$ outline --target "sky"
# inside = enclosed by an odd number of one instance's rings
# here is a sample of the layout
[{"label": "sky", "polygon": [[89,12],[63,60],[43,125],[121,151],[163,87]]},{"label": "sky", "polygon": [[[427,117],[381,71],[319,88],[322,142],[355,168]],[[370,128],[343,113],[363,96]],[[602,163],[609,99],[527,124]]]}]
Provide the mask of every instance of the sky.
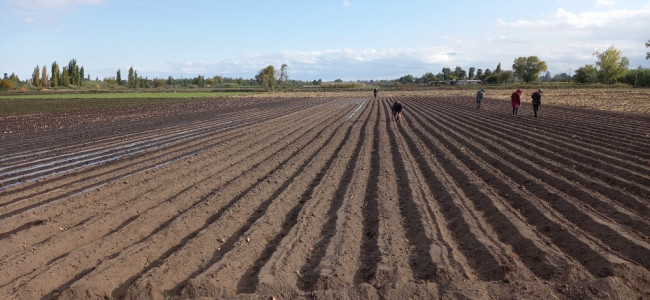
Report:
[{"label": "sky", "polygon": [[49,71],[54,61],[63,67],[73,58],[92,79],[115,77],[119,68],[124,79],[132,66],[142,78],[191,78],[201,75],[207,78],[218,76],[249,79],[270,64],[278,70],[287,63],[289,79],[330,81],[338,79],[346,81],[396,79],[406,75],[420,77],[428,72],[438,74],[445,66],[494,70],[500,62],[503,70],[510,70],[516,57],[536,56],[547,63],[550,74],[566,73],[572,75],[577,68],[596,62],[595,51],[604,51],[612,45],[630,60],[630,68],[650,67],[645,42],[650,41],[650,0],[459,0],[455,1],[421,0],[278,0],[274,1],[246,0],[231,1],[213,0],[170,1],[160,0],[0,0],[0,73],[15,73],[22,80],[30,78],[35,67],[46,65]]}]

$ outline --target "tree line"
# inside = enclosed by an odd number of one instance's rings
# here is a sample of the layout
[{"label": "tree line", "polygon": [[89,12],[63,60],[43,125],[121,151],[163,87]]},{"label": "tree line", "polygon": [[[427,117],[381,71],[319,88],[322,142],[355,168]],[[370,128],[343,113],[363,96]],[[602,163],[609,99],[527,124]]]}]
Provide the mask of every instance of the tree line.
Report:
[{"label": "tree line", "polygon": [[[482,84],[497,84],[512,83],[519,81],[526,83],[531,83],[539,81],[573,81],[580,84],[592,84],[596,83],[611,84],[620,82],[638,86],[650,86],[650,69],[640,68],[629,70],[629,58],[621,56],[621,51],[612,46],[602,52],[597,51],[592,54],[597,58],[595,64],[588,64],[577,69],[574,76],[564,73],[560,73],[553,76],[548,72],[546,62],[541,60],[537,56],[519,57],[513,61],[512,70],[502,70],[500,62],[493,71],[488,68],[484,70],[470,67],[467,72],[458,66],[454,69],[447,67],[443,68],[437,75],[429,72],[418,78],[408,74],[396,80],[402,84],[428,84],[464,80],[480,80]],[[646,59],[650,59],[650,51],[646,55]],[[650,40],[645,46],[650,48]]]},{"label": "tree line", "polygon": [[[605,51],[592,53],[598,58],[594,64],[588,64],[575,70],[575,75],[561,73],[551,77],[546,64],[536,56],[518,57],[513,61],[512,70],[503,70],[500,62],[493,70],[470,67],[467,71],[457,65],[453,70],[445,66],[437,75],[429,72],[418,78],[411,75],[403,76],[393,81],[400,84],[419,84],[428,85],[440,82],[447,82],[459,80],[480,80],[482,84],[497,84],[512,83],[519,81],[526,83],[531,83],[539,81],[541,73],[542,81],[573,81],[580,84],[592,84],[596,83],[611,84],[620,82],[636,86],[650,86],[650,69],[639,68],[628,70],[629,59],[620,55],[621,51],[612,46]],[[287,64],[283,64],[278,72],[272,64],[261,70],[252,79],[232,78],[217,76],[206,78],[200,75],[193,78],[175,79],[171,76],[166,79],[139,77],[134,67],[129,68],[126,81],[122,79],[121,70],[117,70],[115,77],[104,78],[103,82],[104,86],[113,87],[122,86],[128,88],[160,88],[165,86],[186,87],[203,87],[219,85],[242,86],[258,86],[266,90],[273,90],[279,86],[295,86],[303,84],[319,85],[323,80],[315,80],[311,82],[295,80],[289,80]],[[52,63],[49,74],[47,65],[35,66],[31,79],[26,83],[37,88],[58,87],[73,88],[82,86],[84,82],[91,82],[90,75],[85,74],[84,67],[79,65],[75,58],[61,68],[56,61]],[[21,82],[13,72],[10,77],[6,72],[0,83],[0,90],[11,90]],[[650,40],[644,44],[646,48],[650,48]],[[646,59],[650,59],[650,52],[646,52]],[[94,82],[100,82],[97,77]]]}]

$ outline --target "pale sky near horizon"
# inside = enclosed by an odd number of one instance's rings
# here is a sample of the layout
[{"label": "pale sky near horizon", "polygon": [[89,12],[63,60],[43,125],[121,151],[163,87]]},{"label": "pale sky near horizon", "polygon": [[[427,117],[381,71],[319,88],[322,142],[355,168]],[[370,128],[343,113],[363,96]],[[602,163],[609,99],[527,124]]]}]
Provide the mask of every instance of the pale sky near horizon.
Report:
[{"label": "pale sky near horizon", "polygon": [[551,74],[568,73],[582,66],[595,63],[594,50],[603,51],[612,45],[630,60],[630,68],[650,67],[645,44],[650,38],[650,0],[558,0],[450,1],[416,0],[395,1],[347,0],[210,1],[206,0],[178,1],[126,0],[0,0],[0,74],[14,72],[22,80],[30,78],[36,65],[50,67],[55,60],[61,67],[74,58],[92,79],[114,77],[120,68],[124,79],[131,65],[144,78],[190,78],[198,75],[251,78],[262,68],[272,64],[278,69],[286,62],[290,78],[302,80],[365,80],[396,79],[405,75],[421,76],[427,72],[438,73],[445,67],[494,69],[499,62],[504,70],[511,69],[514,58],[534,55],[545,61]]}]

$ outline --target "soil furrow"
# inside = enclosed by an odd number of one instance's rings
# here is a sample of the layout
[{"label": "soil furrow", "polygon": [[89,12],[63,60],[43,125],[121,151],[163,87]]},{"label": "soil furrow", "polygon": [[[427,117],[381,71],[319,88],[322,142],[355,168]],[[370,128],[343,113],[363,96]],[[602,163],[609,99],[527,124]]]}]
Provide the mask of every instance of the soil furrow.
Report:
[{"label": "soil furrow", "polygon": [[[247,157],[242,158],[238,161],[231,161],[229,165],[234,165],[250,159],[255,152],[255,142],[249,145],[243,144],[245,146],[243,148],[252,153]],[[134,197],[130,201],[120,202],[121,207],[122,206],[136,200],[142,199],[145,194],[157,189],[157,187],[151,189],[145,193]],[[86,210],[87,205],[83,205],[79,208],[75,209],[76,212],[75,217],[82,217],[85,209]],[[229,146],[223,145],[224,146],[219,146],[226,149],[224,150],[233,154],[237,153],[241,154],[245,153],[240,150],[236,149],[229,149]],[[218,173],[204,179],[199,179],[198,177],[194,177],[195,182],[195,186],[198,184],[210,179],[212,177],[217,176]],[[161,182],[161,186],[168,187],[168,184],[177,185],[178,178],[174,178],[167,183]],[[274,136],[279,132],[283,132],[282,126],[276,130],[277,132],[268,132],[267,136]],[[199,165],[196,166],[199,170],[209,166],[215,162],[206,161],[203,167]],[[45,218],[52,219],[57,219],[59,215],[53,215],[51,214]],[[116,227],[115,231],[131,222],[127,221],[121,225]],[[61,211],[64,213],[70,209],[67,208],[61,208]],[[266,147],[267,150],[271,150],[278,147]],[[143,206],[139,203],[140,210],[142,212]],[[157,193],[162,195],[162,191],[158,190]],[[89,212],[90,214],[94,214],[96,212]],[[107,205],[106,201],[102,205]],[[281,140],[277,139],[275,143]],[[258,150],[264,148],[257,148],[257,152]],[[178,196],[178,195],[171,197],[174,198]],[[116,208],[111,208],[112,211]],[[187,175],[192,174],[188,172]],[[195,176],[199,174],[194,173]],[[294,134],[291,131],[290,134]],[[248,150],[250,146],[251,150]],[[94,217],[97,219],[98,216]],[[286,129],[284,132],[286,133]]]},{"label": "soil furrow", "polygon": [[[445,119],[455,123],[462,128],[467,128],[467,131],[473,134],[486,137],[485,143],[494,143],[491,141],[501,141],[501,145],[513,149],[513,153],[519,153],[526,152],[535,154],[523,156],[529,159],[534,160],[536,164],[542,165],[548,170],[562,175],[567,179],[583,185],[587,191],[593,190],[597,193],[620,203],[629,209],[623,209],[630,212],[637,212],[640,216],[645,216],[644,212],[648,210],[648,207],[628,193],[638,194],[642,197],[650,193],[647,189],[638,185],[630,183],[626,183],[616,175],[609,176],[611,166],[604,166],[599,169],[589,166],[585,166],[574,161],[554,153],[562,153],[566,156],[568,152],[559,148],[554,152],[547,151],[546,148],[553,148],[551,144],[546,144],[542,147],[526,141],[514,138],[502,132],[496,128],[490,128],[483,123],[479,123],[472,127],[464,123],[475,123],[472,121],[461,123],[453,119]],[[598,208],[606,205],[605,210],[612,212],[610,204],[599,204],[600,200],[596,200],[594,195],[588,194],[585,199],[592,200],[590,203]],[[625,189],[613,189],[608,186],[614,184],[622,186]],[[584,176],[595,177],[599,179],[584,178]],[[476,126],[482,128],[481,130],[475,130]],[[562,161],[571,168],[563,166]],[[525,147],[522,149],[516,149],[513,147]],[[581,175],[575,171],[581,171],[584,175]],[[574,156],[586,156],[583,154],[578,154]],[[589,172],[585,172],[584,169],[589,169]],[[621,176],[629,176],[629,173]],[[627,224],[630,221],[622,221]]]},{"label": "soil furrow", "polygon": [[[466,175],[467,171],[462,171],[456,167],[458,162],[447,159],[441,161],[443,167],[454,179],[457,184],[464,186],[461,188],[477,209],[483,213],[483,220],[492,227],[499,240],[510,245],[526,267],[538,277],[546,280],[550,279],[554,266],[547,256],[547,252],[543,246],[543,241],[537,239],[531,231],[522,226],[522,223],[515,224],[519,217],[508,214],[507,210],[496,202],[489,200],[494,199],[494,195],[489,195],[477,184],[478,178],[471,178]],[[422,156],[421,152],[416,146],[410,135],[404,133],[403,136],[411,139],[408,144],[412,153],[413,151],[415,156]],[[517,271],[511,266],[504,266],[507,272]],[[420,168],[427,168],[425,161],[421,159],[420,164]],[[511,251],[508,255],[512,255]]]},{"label": "soil furrow", "polygon": [[[159,230],[163,230],[161,229],[165,227],[166,226],[159,226]],[[187,197],[190,198],[192,197]]]},{"label": "soil furrow", "polygon": [[[138,144],[145,144],[140,147],[133,146],[117,151],[113,149],[105,150],[100,152],[101,155],[97,157],[86,158],[80,161],[63,161],[59,167],[44,166],[43,169],[39,168],[30,170],[31,174],[24,174],[18,178],[11,177],[3,184],[11,185],[17,182],[32,181],[35,179],[45,178],[52,174],[65,174],[87,166],[109,163],[116,160],[122,160],[134,155],[141,155],[149,151],[154,150],[159,147],[164,149],[181,143],[189,143],[205,137],[205,134],[211,133],[207,130],[204,132],[195,133],[188,136],[182,135],[171,138],[167,138],[165,133],[162,140],[152,143],[142,142]],[[238,122],[240,126],[249,123],[245,119]],[[237,125],[230,124],[228,127],[214,129],[218,130],[222,130],[230,128]]]},{"label": "soil furrow", "polygon": [[360,246],[360,265],[354,277],[354,283],[357,284],[368,282],[374,277],[377,270],[377,266],[381,258],[381,254],[378,243],[379,227],[379,179],[381,171],[380,166],[379,148],[380,148],[379,134],[381,123],[381,110],[378,106],[375,110],[375,122],[372,134],[372,143],[370,155],[368,183],[366,187],[362,214],[362,230],[363,234]]},{"label": "soil furrow", "polygon": [[[611,133],[604,138],[588,135],[588,129],[586,133],[574,134],[578,130],[573,123],[579,120],[564,116],[567,110],[559,108],[556,111],[557,118],[531,118],[524,116],[514,116],[492,108],[477,110],[473,107],[454,105],[449,101],[435,101],[442,107],[451,107],[456,113],[469,114],[472,119],[489,121],[502,126],[499,128],[521,132],[521,137],[527,137],[534,134],[537,139],[549,140],[553,144],[556,139],[561,144],[569,144],[573,147],[588,152],[593,156],[599,157],[603,156],[607,159],[615,159],[621,164],[625,165],[630,164],[634,169],[646,165],[650,160],[650,156],[643,151],[629,151],[631,145],[637,148],[643,148],[640,140],[648,140],[648,137],[636,139],[616,147],[607,138],[616,138],[616,134]],[[595,122],[593,126],[600,126]],[[643,162],[641,165],[634,162]],[[521,129],[528,128],[528,130]]]},{"label": "soil furrow", "polygon": [[[484,178],[484,182],[488,183],[497,189],[503,198],[516,209],[522,213],[528,223],[538,228],[552,240],[554,244],[575,259],[582,262],[594,275],[608,276],[611,272],[611,263],[600,254],[596,252],[587,244],[565,230],[563,225],[559,224],[551,219],[535,205],[526,199],[526,195],[522,195],[510,185],[506,183],[503,179],[496,176],[497,172],[484,170],[479,164],[473,162],[469,167],[477,172],[479,177]],[[424,132],[417,133],[421,136],[425,132],[437,140],[443,143],[444,147],[449,148],[460,151],[450,144],[445,143],[446,139],[438,135],[439,128],[435,128],[428,126],[424,126]],[[500,161],[494,161],[488,158],[482,157],[488,165],[499,165],[500,170],[504,169],[505,165]],[[423,140],[431,149],[440,148],[428,140]],[[429,123],[423,119],[419,119],[420,123],[423,124]]]},{"label": "soil furrow", "polygon": [[[637,214],[644,217],[648,207],[642,204],[642,202],[627,194],[624,194],[620,191],[609,188],[606,183],[587,179],[556,162],[560,161],[554,154],[550,159],[556,159],[549,161],[543,156],[533,155],[524,157],[533,162],[538,166],[542,166],[549,172],[556,173],[571,181],[571,185],[575,183],[583,185],[585,189],[579,191],[570,186],[567,193],[584,201],[602,214],[616,219],[623,224],[627,224],[639,232],[645,232],[650,231],[650,225],[645,221],[633,219],[630,215]],[[515,153],[523,152],[517,146],[530,143],[516,140],[510,142],[511,138],[497,131],[490,131],[489,135],[487,134],[488,130],[481,130],[474,133],[482,142],[486,146],[494,144],[492,141],[499,140],[499,145],[508,149],[514,153],[510,156],[515,157]],[[453,119],[449,119],[441,116],[440,120],[445,120],[454,124],[460,129],[465,131],[464,135],[468,134],[472,128]],[[618,203],[613,205],[598,198],[598,194],[618,202],[624,203],[628,207],[632,206],[630,210],[617,207]],[[558,188],[566,185],[565,181],[559,179],[551,176],[549,184]],[[544,150],[540,148],[535,151],[537,154],[544,153]],[[599,172],[606,173],[608,169],[603,169]],[[592,189],[596,194],[590,192]]]},{"label": "soil furrow", "polygon": [[[644,246],[639,244],[644,242],[638,241],[631,241],[629,236],[622,236],[611,227],[601,222],[595,220],[590,216],[562,197],[548,190],[545,184],[536,184],[526,184],[527,189],[536,194],[542,199],[548,202],[556,211],[560,213],[571,222],[580,228],[615,250],[626,258],[639,263],[647,269],[650,257],[650,250]],[[522,160],[514,160],[511,162],[524,170],[531,170],[535,168],[534,166],[524,165]],[[526,178],[522,174],[516,174],[510,178]],[[500,157],[508,157],[508,154],[499,154]],[[467,142],[466,147],[475,148]],[[479,149],[472,149],[475,153],[482,150]],[[456,135],[447,130],[443,130],[449,134]],[[538,177],[541,172],[534,172]],[[461,140],[460,135],[455,138]],[[438,129],[444,129],[441,125]],[[438,124],[440,122],[431,120]]]},{"label": "soil furrow", "polygon": [[[572,197],[580,199],[594,209],[603,217],[614,219],[620,224],[624,224],[634,231],[643,238],[648,238],[642,233],[650,231],[650,226],[647,221],[637,219],[630,216],[633,212],[627,211],[621,212],[616,206],[612,207],[612,205],[599,199],[590,192],[590,188],[599,184],[584,184],[584,179],[572,173],[566,177],[572,182],[565,182],[554,176],[545,176],[544,173],[529,173],[535,175],[541,178],[550,185],[563,191]],[[546,173],[553,174],[553,173],[562,174],[569,172],[563,172],[563,167],[557,165],[540,159],[536,156],[529,156],[531,158],[515,160],[517,162],[529,159],[537,166],[543,166],[547,169]],[[498,145],[511,149],[512,152],[511,157],[522,150],[511,147],[508,143],[503,142]],[[641,205],[639,202],[635,202],[640,207],[633,210],[642,216],[647,207]],[[495,138],[482,139],[482,143],[487,147],[491,149],[492,145],[491,141]],[[617,193],[613,196],[609,193],[604,195],[619,201],[623,201]],[[582,184],[586,189],[576,189],[572,187],[574,183]],[[448,121],[452,123],[456,123],[459,129],[466,126],[450,119]],[[597,187],[595,191],[600,192],[604,189]],[[440,116],[440,120],[448,120]],[[469,132],[464,132],[464,136]],[[505,142],[505,138],[500,140]],[[501,154],[505,156],[510,154]]]},{"label": "soil furrow", "polygon": [[[340,177],[332,196],[329,208],[324,216],[326,221],[316,233],[318,238],[315,242],[313,247],[312,253],[307,256],[305,265],[301,269],[302,278],[300,277],[297,286],[304,291],[314,291],[318,278],[321,274],[317,269],[325,257],[326,252],[334,235],[338,233],[342,228],[337,228],[338,219],[342,214],[340,211],[346,201],[346,196],[348,193],[349,185],[353,180],[358,171],[357,163],[360,159],[360,155],[365,139],[365,135],[370,118],[371,113],[362,112],[358,114],[358,120],[364,119],[358,134],[355,132],[359,137],[345,164],[345,169],[339,177],[338,174],[330,175],[333,178]],[[373,103],[367,103],[366,108],[373,106],[377,106]],[[350,153],[350,151],[344,151],[345,154]],[[313,228],[313,223],[308,225]],[[353,125],[358,127],[358,124]]]},{"label": "soil furrow", "polygon": [[[360,267],[360,246],[363,236],[362,216],[364,211],[364,200],[366,196],[367,187],[370,183],[369,179],[370,173],[369,169],[372,145],[368,136],[372,136],[373,128],[369,126],[371,121],[378,122],[373,112],[377,110],[376,100],[370,100],[368,111],[360,115],[356,122],[363,122],[363,126],[359,134],[360,139],[349,163],[355,166],[346,170],[346,175],[349,174],[349,178],[341,181],[340,185],[345,185],[346,189],[338,187],[336,193],[336,198],[341,200],[340,208],[336,211],[328,211],[330,227],[321,241],[314,248],[315,252],[306,265],[312,269],[311,273],[306,273],[303,288],[311,292],[343,290],[350,287],[354,281],[354,274]],[[332,205],[331,210],[337,205]]]},{"label": "soil furrow", "polygon": [[[433,261],[429,253],[433,243],[431,239],[426,233],[421,214],[422,214],[414,200],[414,192],[411,187],[403,157],[401,153],[405,151],[402,141],[402,136],[395,133],[403,131],[403,123],[394,123],[388,114],[386,121],[386,131],[388,132],[391,148],[392,163],[395,167],[400,211],[404,224],[406,235],[409,241],[411,251],[409,261],[409,263],[416,279],[431,281],[437,276],[437,266]],[[384,108],[389,108],[386,104]]]},{"label": "soil furrow", "polygon": [[[186,299],[190,298],[359,299],[641,299],[650,298],[650,167],[650,119],[645,115],[608,112],[556,105],[545,105],[539,118],[532,117],[529,99],[513,117],[506,91],[490,90],[480,110],[475,108],[473,91],[453,86],[417,91],[384,91],[378,99],[366,92],[262,93],[251,96],[164,105],[2,117],[0,129],[0,299]],[[397,124],[388,112],[394,100],[404,103],[404,118]],[[635,88],[633,96],[643,101],[648,93]],[[571,90],[566,96],[579,95],[581,91]],[[545,98],[553,101],[553,87]]]},{"label": "soil furrow", "polygon": [[[242,285],[237,283],[246,271],[252,267],[263,263],[268,254],[268,245],[273,244],[275,248],[286,233],[290,230],[307,198],[284,195],[292,192],[295,185],[308,187],[316,185],[318,180],[310,180],[300,175],[309,169],[324,163],[317,158],[333,151],[334,141],[342,143],[341,136],[336,136],[337,130],[328,129],[331,133],[326,139],[322,134],[318,134],[319,141],[307,143],[310,151],[305,150],[299,151],[300,155],[290,155],[287,159],[298,160],[302,162],[294,162],[286,161],[281,164],[295,167],[287,168],[274,168],[282,171],[274,175],[284,179],[271,181],[276,183],[268,186],[274,190],[268,198],[254,200],[258,197],[264,197],[264,192],[254,197],[247,197],[246,201],[256,201],[260,203],[252,212],[248,213],[230,210],[224,212],[237,218],[241,218],[240,214],[248,216],[246,220],[229,225],[219,226],[215,224],[209,228],[210,232],[219,229],[225,234],[224,230],[233,232],[228,239],[224,240],[216,251],[211,243],[205,243],[205,247],[212,248],[213,253],[212,258],[202,263],[195,269],[188,269],[189,274],[180,278],[180,281],[172,282],[170,288],[160,287],[166,290],[166,294],[193,293],[196,285],[208,284],[219,287],[225,293],[234,293],[233,289]],[[244,250],[253,252],[247,255],[258,255],[249,260],[240,261],[233,266],[224,259]],[[219,224],[228,221],[227,217],[223,217],[218,220]],[[286,212],[283,218],[271,217],[282,213]],[[247,236],[254,244],[242,240]],[[265,231],[253,230],[262,227]],[[269,233],[269,228],[277,228]],[[342,119],[333,119],[341,123]],[[248,268],[239,268],[243,264]],[[168,264],[176,264],[172,261]],[[265,245],[260,243],[266,241]],[[323,151],[329,148],[328,152]]]}]

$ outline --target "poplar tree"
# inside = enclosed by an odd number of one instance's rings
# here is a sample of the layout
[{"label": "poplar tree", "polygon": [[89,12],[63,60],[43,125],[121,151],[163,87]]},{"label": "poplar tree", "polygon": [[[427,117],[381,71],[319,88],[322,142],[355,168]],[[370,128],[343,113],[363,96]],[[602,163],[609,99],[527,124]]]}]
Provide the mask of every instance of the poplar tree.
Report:
[{"label": "poplar tree", "polygon": [[288,79],[288,65],[285,63],[281,65],[280,75],[279,80],[281,82],[286,82]]},{"label": "poplar tree", "polygon": [[135,88],[135,81],[134,70],[132,66],[131,66],[128,71],[127,83],[127,87],[131,88]]},{"label": "poplar tree", "polygon": [[40,67],[37,65],[34,70],[32,76],[32,85],[36,87],[40,87],[41,82],[40,81]]},{"label": "poplar tree", "polygon": [[118,85],[121,85],[121,70],[119,69],[118,68],[116,76],[116,80]]},{"label": "poplar tree", "polygon": [[69,87],[70,83],[71,85],[70,73],[67,67],[63,67],[63,71],[62,72],[60,85],[65,87]]},{"label": "poplar tree", "polygon": [[49,87],[49,80],[47,72],[47,66],[43,64],[42,69],[41,82],[41,86],[45,87]]},{"label": "poplar tree", "polygon": [[79,67],[75,59],[72,59],[69,63],[67,68],[70,78],[70,84],[76,85],[79,86],[81,77],[80,76]]},{"label": "poplar tree", "polygon": [[60,72],[58,64],[57,65],[56,61],[52,63],[51,70],[51,83],[52,87],[56,87],[59,86],[60,80]]}]

